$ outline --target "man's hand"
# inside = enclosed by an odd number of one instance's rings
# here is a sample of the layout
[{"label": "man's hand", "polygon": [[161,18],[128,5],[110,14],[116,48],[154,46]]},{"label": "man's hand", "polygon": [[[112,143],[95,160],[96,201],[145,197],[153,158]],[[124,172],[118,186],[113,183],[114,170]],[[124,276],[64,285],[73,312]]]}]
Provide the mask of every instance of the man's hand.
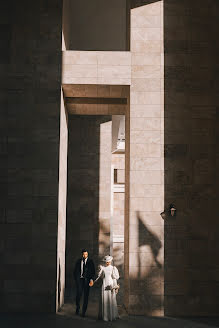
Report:
[{"label": "man's hand", "polygon": [[91,288],[94,284],[93,280],[91,279],[89,283],[89,285]]}]

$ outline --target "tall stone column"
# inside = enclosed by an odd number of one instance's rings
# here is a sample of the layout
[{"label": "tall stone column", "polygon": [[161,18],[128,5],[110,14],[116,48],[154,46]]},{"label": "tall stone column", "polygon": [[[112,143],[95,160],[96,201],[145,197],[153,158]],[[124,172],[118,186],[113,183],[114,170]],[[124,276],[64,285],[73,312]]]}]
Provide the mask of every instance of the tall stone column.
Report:
[{"label": "tall stone column", "polygon": [[164,112],[163,95],[163,0],[147,4],[143,1],[133,1],[131,11],[131,77],[130,100],[130,174],[129,225],[129,263],[128,269],[129,289],[128,310],[130,314],[157,315],[163,315],[163,260],[164,256],[163,239],[163,223],[160,213],[164,207],[163,128],[163,116]]},{"label": "tall stone column", "polygon": [[66,234],[66,211],[67,189],[67,163],[68,141],[68,114],[65,108],[63,96],[63,92],[61,90],[61,97],[60,120],[60,138],[59,161],[59,185],[58,208],[58,227],[57,250],[57,285],[56,302],[56,306],[57,310],[63,305],[64,301],[65,275],[65,256]]}]

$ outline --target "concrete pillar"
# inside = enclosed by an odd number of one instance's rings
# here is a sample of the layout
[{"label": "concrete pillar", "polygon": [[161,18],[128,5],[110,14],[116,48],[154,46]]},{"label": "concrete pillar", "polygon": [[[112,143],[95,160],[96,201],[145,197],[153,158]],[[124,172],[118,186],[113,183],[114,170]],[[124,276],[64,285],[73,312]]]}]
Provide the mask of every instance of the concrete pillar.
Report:
[{"label": "concrete pillar", "polygon": [[163,116],[164,112],[163,95],[163,1],[146,4],[142,1],[134,1],[131,10],[131,76],[130,99],[130,178],[129,221],[129,256],[127,266],[129,282],[128,310],[129,314],[158,315],[163,315],[163,296],[164,292],[163,281],[163,262],[164,258],[163,235],[163,223],[160,213],[164,208],[163,149]]},{"label": "concrete pillar", "polygon": [[58,310],[63,305],[64,301],[65,277],[65,256],[66,234],[66,210],[67,188],[67,162],[68,140],[68,114],[65,108],[63,96],[63,92],[61,90],[61,97],[60,120],[60,139],[59,162],[59,185],[58,208],[58,223],[57,258],[57,280],[56,303],[56,309]]}]

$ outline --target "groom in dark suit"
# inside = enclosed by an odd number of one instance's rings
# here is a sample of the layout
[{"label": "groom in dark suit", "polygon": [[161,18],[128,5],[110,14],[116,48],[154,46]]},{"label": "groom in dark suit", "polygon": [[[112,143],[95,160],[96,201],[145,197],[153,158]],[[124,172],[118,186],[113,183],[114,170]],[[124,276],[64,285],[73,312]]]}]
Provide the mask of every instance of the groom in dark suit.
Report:
[{"label": "groom in dark suit", "polygon": [[78,259],[75,265],[74,272],[74,276],[76,284],[76,315],[78,315],[80,310],[80,300],[83,293],[84,297],[82,311],[82,315],[84,318],[87,309],[89,293],[90,285],[92,287],[95,274],[95,269],[93,261],[88,256],[88,252],[86,249],[82,249],[82,258]]}]

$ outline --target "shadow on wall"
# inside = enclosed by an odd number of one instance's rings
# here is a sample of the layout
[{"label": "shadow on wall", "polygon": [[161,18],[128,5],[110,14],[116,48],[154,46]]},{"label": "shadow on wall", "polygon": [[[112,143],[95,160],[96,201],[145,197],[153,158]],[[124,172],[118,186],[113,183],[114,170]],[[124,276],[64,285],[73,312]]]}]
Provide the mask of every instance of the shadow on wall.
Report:
[{"label": "shadow on wall", "polygon": [[150,230],[143,219],[138,211],[136,212],[137,224],[137,230],[136,232],[138,236],[138,245],[136,245],[136,251],[131,254],[137,258],[132,258],[132,266],[134,263],[136,268],[135,273],[135,278],[130,277],[130,294],[132,298],[132,292],[133,290],[133,295],[136,299],[136,304],[137,308],[133,305],[130,306],[131,313],[135,313],[136,311],[144,315],[159,315],[163,308],[163,267],[161,262],[159,259],[160,252],[162,248],[162,243],[156,234]]},{"label": "shadow on wall", "polygon": [[175,204],[177,211],[175,220],[169,219],[165,221],[165,315],[182,316],[186,315],[197,316],[217,315],[219,306],[218,270],[219,259],[217,255],[219,251],[218,234],[218,182],[217,177],[218,143],[218,76],[219,71],[218,63],[219,46],[217,32],[219,28],[219,2],[213,0],[187,1],[164,0],[164,47],[165,51],[164,90],[165,94],[164,127],[165,159],[165,209],[171,202]]},{"label": "shadow on wall", "polygon": [[66,50],[91,51],[127,51],[128,50],[129,43],[127,43],[126,14],[126,0],[94,0],[90,1],[80,0],[63,0],[63,34]]},{"label": "shadow on wall", "polygon": [[161,0],[130,0],[130,3],[131,9],[139,7],[153,3],[160,1]]}]

